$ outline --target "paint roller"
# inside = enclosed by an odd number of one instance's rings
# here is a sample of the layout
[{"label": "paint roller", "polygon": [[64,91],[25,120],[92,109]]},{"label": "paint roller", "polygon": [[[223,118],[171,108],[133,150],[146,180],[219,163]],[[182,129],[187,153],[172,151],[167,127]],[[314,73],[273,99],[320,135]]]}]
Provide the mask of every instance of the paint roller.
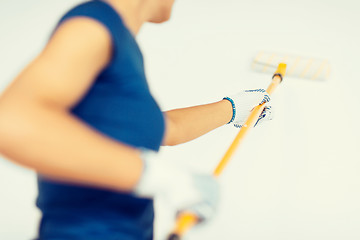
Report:
[{"label": "paint roller", "polygon": [[251,66],[254,71],[266,73],[273,73],[277,68],[279,63],[287,63],[287,76],[293,77],[304,78],[319,81],[328,79],[331,70],[329,62],[326,60],[308,57],[304,57],[292,55],[281,54],[269,52],[262,51],[257,54],[253,61]]},{"label": "paint roller", "polygon": [[[254,125],[265,107],[265,102],[263,104],[256,106],[249,115],[246,121],[240,129],[239,132],[233,141],[223,157],[215,169],[213,173],[214,177],[218,177],[220,176],[234,154],[239,145],[243,142],[244,138]],[[183,212],[178,215],[176,223],[173,230],[169,236],[168,236],[167,240],[181,240],[184,235],[193,227],[198,224],[199,220],[198,216],[196,214],[189,212]],[[286,71],[287,67],[285,63],[280,63],[274,72],[271,83],[265,91],[271,95],[282,81]]]}]

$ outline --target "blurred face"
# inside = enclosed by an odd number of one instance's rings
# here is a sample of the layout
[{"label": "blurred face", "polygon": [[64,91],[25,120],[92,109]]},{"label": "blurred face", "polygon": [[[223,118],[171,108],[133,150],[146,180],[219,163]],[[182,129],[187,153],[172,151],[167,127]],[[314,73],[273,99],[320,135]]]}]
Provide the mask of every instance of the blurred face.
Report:
[{"label": "blurred face", "polygon": [[154,23],[161,23],[166,21],[170,18],[173,5],[175,0],[147,0],[150,6],[151,10],[151,15],[148,21]]}]

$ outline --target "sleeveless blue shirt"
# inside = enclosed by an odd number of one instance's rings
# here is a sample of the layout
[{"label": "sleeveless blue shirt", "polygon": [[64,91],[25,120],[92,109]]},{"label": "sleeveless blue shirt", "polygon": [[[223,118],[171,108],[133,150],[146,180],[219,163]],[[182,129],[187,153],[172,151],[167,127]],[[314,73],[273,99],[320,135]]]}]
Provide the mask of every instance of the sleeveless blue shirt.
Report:
[{"label": "sleeveless blue shirt", "polygon": [[[145,76],[143,58],[140,50],[134,38],[116,11],[109,5],[102,1],[91,1],[78,5],[63,16],[58,25],[69,19],[76,17],[86,17],[95,20],[103,25],[108,31],[112,38],[112,46],[113,50],[111,62],[99,75],[85,96],[72,110],[73,114],[91,127],[113,139],[136,148],[145,148],[158,151],[164,134],[165,125],[163,115],[151,94]],[[50,240],[65,239],[90,240],[94,239],[109,240],[151,240],[153,235],[153,225],[154,213],[152,200],[146,199],[140,199],[128,194],[88,187],[79,186],[55,182],[40,176],[38,180],[39,194],[37,204],[43,215],[41,221],[39,231],[39,239]]]}]

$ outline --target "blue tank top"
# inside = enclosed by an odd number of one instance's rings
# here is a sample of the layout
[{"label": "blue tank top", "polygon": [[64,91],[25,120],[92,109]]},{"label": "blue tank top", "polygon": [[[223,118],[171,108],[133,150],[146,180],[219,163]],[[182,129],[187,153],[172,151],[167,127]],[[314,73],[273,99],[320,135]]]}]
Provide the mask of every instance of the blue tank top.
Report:
[{"label": "blue tank top", "polygon": [[[164,119],[161,111],[151,94],[145,76],[143,58],[140,50],[134,38],[124,24],[117,12],[109,5],[102,1],[90,1],[77,6],[68,12],[60,21],[58,25],[69,19],[76,17],[85,17],[93,19],[102,24],[111,33],[113,52],[111,62],[99,75],[94,83],[82,100],[72,109],[72,113],[93,128],[113,139],[137,148],[145,148],[158,151],[164,134]],[[151,240],[153,235],[153,225],[154,213],[152,200],[146,199],[140,199],[128,194],[82,186],[77,186],[55,182],[39,176],[38,181],[39,193],[37,201],[37,205],[43,214],[39,230],[39,239],[49,240],[62,239],[71,239],[84,240],[95,239],[108,240],[112,239],[123,240]]]}]

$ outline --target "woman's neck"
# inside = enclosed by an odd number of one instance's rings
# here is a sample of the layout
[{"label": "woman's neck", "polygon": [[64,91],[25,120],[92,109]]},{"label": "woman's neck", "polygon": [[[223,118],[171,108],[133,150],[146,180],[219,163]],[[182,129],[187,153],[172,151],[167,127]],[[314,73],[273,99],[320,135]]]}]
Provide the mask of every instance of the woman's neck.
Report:
[{"label": "woman's neck", "polygon": [[121,17],[127,27],[132,33],[133,35],[137,35],[141,27],[146,21],[146,13],[143,2],[142,0],[130,0],[132,1],[126,0],[102,0],[104,1],[111,5],[118,13]]}]

